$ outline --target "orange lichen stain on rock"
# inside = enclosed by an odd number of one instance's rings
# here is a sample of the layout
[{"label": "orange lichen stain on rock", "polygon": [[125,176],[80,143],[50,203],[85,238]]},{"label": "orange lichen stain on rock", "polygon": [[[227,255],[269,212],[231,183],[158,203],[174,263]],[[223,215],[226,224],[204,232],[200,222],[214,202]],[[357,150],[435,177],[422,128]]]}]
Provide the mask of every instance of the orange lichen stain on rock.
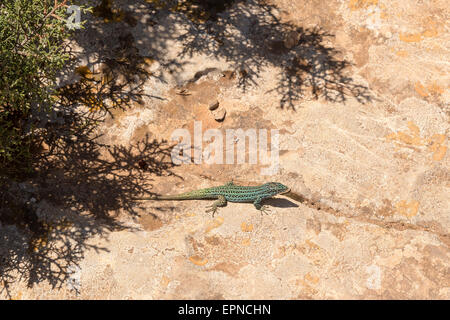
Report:
[{"label": "orange lichen stain on rock", "polygon": [[389,18],[389,14],[385,11],[381,11],[380,16],[381,19],[385,20]]},{"label": "orange lichen stain on rock", "polygon": [[92,72],[89,68],[88,66],[84,65],[85,66],[80,66],[75,68],[75,73],[76,73],[82,77],[89,79],[92,78]]},{"label": "orange lichen stain on rock", "polygon": [[438,33],[437,29],[428,29],[423,32],[422,33],[422,37],[434,37],[438,35]]},{"label": "orange lichen stain on rock", "polygon": [[140,62],[139,60],[138,66],[142,68],[150,75],[152,74],[151,69],[152,64],[156,61],[150,57],[146,56],[144,56]]},{"label": "orange lichen stain on rock", "polygon": [[408,133],[400,131],[396,133],[392,133],[384,137],[388,140],[394,141],[409,145],[418,146],[428,145],[428,150],[433,152],[432,160],[439,161],[443,159],[445,155],[448,147],[444,145],[446,138],[446,136],[442,134],[435,134],[429,138],[420,138],[420,130],[411,120],[408,123],[409,132]]},{"label": "orange lichen stain on rock", "polygon": [[433,151],[435,151],[439,145],[442,145],[445,141],[446,136],[442,134],[434,134],[433,136],[428,139],[428,140],[431,145],[430,144],[430,149]]},{"label": "orange lichen stain on rock", "polygon": [[251,238],[246,238],[242,240],[241,243],[243,246],[250,246],[251,242]]},{"label": "orange lichen stain on rock", "polygon": [[253,230],[253,224],[242,222],[241,225],[241,230],[244,232],[252,232]]},{"label": "orange lichen stain on rock", "polygon": [[424,86],[423,86],[420,81],[416,82],[414,88],[417,93],[421,96],[423,97],[427,97],[429,94]]},{"label": "orange lichen stain on rock", "polygon": [[419,146],[424,144],[423,140],[420,136],[420,129],[411,121],[408,122],[408,127],[410,131],[410,134],[400,131],[396,133],[392,133],[384,137],[388,140],[394,140],[407,144]]},{"label": "orange lichen stain on rock", "polygon": [[425,22],[425,29],[423,32],[413,33],[403,33],[399,34],[399,39],[404,42],[418,42],[423,40],[424,38],[435,37],[439,34],[439,25],[437,22],[430,18],[428,18]]},{"label": "orange lichen stain on rock", "polygon": [[161,280],[160,282],[161,286],[166,288],[170,282],[171,281],[170,278],[166,277],[167,276],[162,276]]},{"label": "orange lichen stain on rock", "polygon": [[401,200],[403,201],[398,202],[395,206],[398,213],[407,217],[408,218],[414,217],[418,212],[419,206],[419,202],[415,200],[411,200],[408,204],[406,200]]},{"label": "orange lichen stain on rock", "polygon": [[216,228],[217,228],[223,224],[224,220],[224,218],[222,217],[218,217],[216,218],[208,223],[208,224],[205,231],[207,233]]},{"label": "orange lichen stain on rock", "polygon": [[435,161],[439,161],[443,159],[446,153],[447,149],[447,147],[445,146],[439,146],[438,150],[435,151],[433,155],[433,160]]},{"label": "orange lichen stain on rock", "polygon": [[408,34],[402,33],[399,35],[399,39],[404,42],[418,42],[422,40],[422,36],[421,33],[412,34]]},{"label": "orange lichen stain on rock", "polygon": [[320,280],[319,277],[315,276],[310,273],[308,273],[304,276],[304,280],[307,281],[308,281],[314,284],[317,284],[319,281]]},{"label": "orange lichen stain on rock", "polygon": [[11,297],[10,300],[22,300],[22,292],[19,291],[17,295]]},{"label": "orange lichen stain on rock", "polygon": [[395,52],[397,56],[402,57],[406,57],[410,54],[406,51],[404,50],[399,50]]},{"label": "orange lichen stain on rock", "polygon": [[202,258],[198,256],[192,256],[188,258],[190,259],[189,260],[194,264],[199,266],[203,266],[207,264],[208,260],[206,258]]},{"label": "orange lichen stain on rock", "polygon": [[363,9],[373,5],[378,5],[378,0],[350,0],[348,4],[348,6],[351,10],[352,11]]},{"label": "orange lichen stain on rock", "polygon": [[432,153],[433,151],[433,160],[435,161],[439,161],[443,159],[445,155],[447,150],[447,146],[444,146],[443,143],[445,142],[446,136],[442,134],[435,134],[430,138],[428,140],[429,144],[430,142],[429,149]]},{"label": "orange lichen stain on rock", "polygon": [[142,60],[142,64],[149,65],[153,64],[155,61],[155,60],[149,57],[144,57]]},{"label": "orange lichen stain on rock", "polygon": [[409,121],[407,125],[411,132],[413,133],[414,137],[418,137],[420,134],[420,130],[418,126],[416,125],[411,121]]},{"label": "orange lichen stain on rock", "polygon": [[440,95],[444,93],[444,89],[439,85],[435,82],[429,83],[429,84],[425,86],[419,81],[417,83],[416,81],[414,88],[417,93],[422,97],[426,97],[433,94],[436,95]]}]

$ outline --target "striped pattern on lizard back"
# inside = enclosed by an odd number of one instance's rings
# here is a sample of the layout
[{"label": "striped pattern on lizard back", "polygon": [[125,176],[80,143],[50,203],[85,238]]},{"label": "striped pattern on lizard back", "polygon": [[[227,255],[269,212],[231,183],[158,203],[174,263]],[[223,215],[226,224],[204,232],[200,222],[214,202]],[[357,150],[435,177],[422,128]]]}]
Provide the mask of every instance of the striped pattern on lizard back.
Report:
[{"label": "striped pattern on lizard back", "polygon": [[221,186],[201,189],[183,193],[176,195],[160,196],[156,199],[165,200],[190,200],[213,199],[217,199],[218,196],[224,196],[227,201],[234,202],[253,202],[257,199],[265,199],[277,195],[265,185],[255,186],[241,186],[230,184]]}]

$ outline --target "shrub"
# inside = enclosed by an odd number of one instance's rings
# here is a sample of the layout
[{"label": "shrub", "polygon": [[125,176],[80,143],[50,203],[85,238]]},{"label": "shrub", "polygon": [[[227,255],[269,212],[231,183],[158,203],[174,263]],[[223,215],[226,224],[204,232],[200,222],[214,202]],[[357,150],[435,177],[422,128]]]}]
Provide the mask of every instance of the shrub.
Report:
[{"label": "shrub", "polygon": [[54,104],[54,88],[57,74],[64,65],[68,58],[68,54],[64,50],[63,41],[68,38],[70,31],[66,26],[68,0],[42,0],[38,1],[22,0],[1,0],[0,5],[0,173],[20,173],[31,169],[31,150],[35,133],[33,124],[30,120],[32,111],[36,110],[49,112]]}]

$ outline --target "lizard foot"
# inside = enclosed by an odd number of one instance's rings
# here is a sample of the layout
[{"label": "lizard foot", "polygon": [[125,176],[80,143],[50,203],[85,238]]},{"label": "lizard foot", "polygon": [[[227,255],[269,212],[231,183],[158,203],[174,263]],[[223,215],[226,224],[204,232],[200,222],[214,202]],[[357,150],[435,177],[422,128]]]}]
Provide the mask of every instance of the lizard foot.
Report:
[{"label": "lizard foot", "polygon": [[259,209],[261,213],[261,215],[266,214],[267,216],[270,212],[271,214],[271,209],[270,211],[269,206],[265,205],[264,205]]},{"label": "lizard foot", "polygon": [[216,205],[212,205],[206,208],[208,209],[204,212],[208,213],[212,213],[212,217],[214,218],[214,216],[218,209]]},{"label": "lizard foot", "polygon": [[222,207],[226,206],[227,202],[225,197],[222,195],[221,195],[217,197],[217,201],[216,201],[210,206],[206,208],[209,210],[206,210],[207,213],[212,212],[212,216],[213,218],[218,209],[218,207]]}]

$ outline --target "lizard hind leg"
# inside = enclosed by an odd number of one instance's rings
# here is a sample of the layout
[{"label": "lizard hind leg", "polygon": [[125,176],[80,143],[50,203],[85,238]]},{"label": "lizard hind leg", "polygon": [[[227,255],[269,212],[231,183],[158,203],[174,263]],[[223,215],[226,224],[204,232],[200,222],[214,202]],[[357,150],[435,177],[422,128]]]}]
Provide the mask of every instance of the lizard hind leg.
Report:
[{"label": "lizard hind leg", "polygon": [[261,212],[261,216],[264,212],[264,214],[269,214],[271,211],[267,205],[262,205],[262,200],[264,199],[257,198],[259,199],[255,200],[253,204],[254,204],[255,208]]},{"label": "lizard hind leg", "polygon": [[213,201],[213,204],[207,208],[206,213],[212,212],[212,216],[213,218],[218,209],[218,207],[224,207],[227,205],[227,201],[225,197],[222,195],[220,195],[214,203]]}]

